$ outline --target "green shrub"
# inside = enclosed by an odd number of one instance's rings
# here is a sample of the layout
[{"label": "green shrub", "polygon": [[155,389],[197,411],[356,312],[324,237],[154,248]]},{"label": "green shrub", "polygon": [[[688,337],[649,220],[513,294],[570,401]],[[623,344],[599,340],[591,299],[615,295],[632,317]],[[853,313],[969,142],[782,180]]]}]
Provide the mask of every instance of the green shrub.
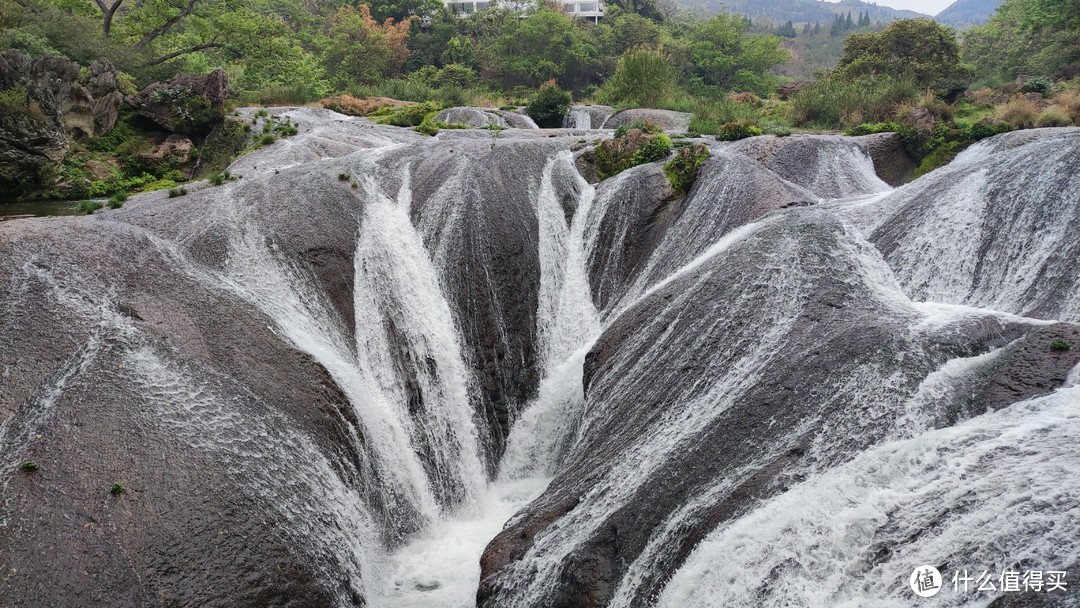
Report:
[{"label": "green shrub", "polygon": [[87,215],[92,214],[103,207],[103,203],[96,201],[81,201],[76,204],[75,209],[76,213]]},{"label": "green shrub", "polygon": [[603,83],[596,96],[601,103],[618,106],[645,108],[664,108],[681,95],[676,79],[677,71],[673,65],[669,56],[664,51],[645,48],[640,48],[627,51],[618,61],[615,72]]},{"label": "green shrub", "polygon": [[649,135],[636,130],[631,130],[622,136],[601,142],[595,149],[597,174],[600,179],[606,179],[634,166],[657,161],[666,158],[674,147],[668,135],[661,133]]},{"label": "green shrub", "polygon": [[31,473],[39,469],[39,465],[33,461],[23,461],[19,466],[20,471],[27,473]]},{"label": "green shrub", "polygon": [[797,125],[807,125],[825,128],[851,128],[865,122],[883,122],[892,118],[895,111],[903,103],[916,101],[922,92],[914,81],[908,78],[898,79],[886,76],[869,76],[851,79],[833,76],[824,78],[796,92],[791,99],[791,119]]},{"label": "green shrub", "polygon": [[270,145],[276,142],[276,137],[270,134],[266,134],[261,137],[257,142],[259,146],[263,146]]},{"label": "green shrub", "polygon": [[756,136],[761,135],[763,131],[750,121],[734,121],[722,125],[715,137],[721,141],[734,141]]},{"label": "green shrub", "polygon": [[903,128],[901,124],[891,121],[872,123],[864,123],[847,130],[845,134],[851,136],[858,136],[881,133],[894,132],[899,133]]},{"label": "green shrub", "polygon": [[214,186],[219,186],[225,183],[228,179],[227,171],[225,172],[215,172],[211,173],[208,177],[208,181]]},{"label": "green shrub", "polygon": [[631,166],[635,166],[658,161],[667,157],[673,149],[673,145],[669,137],[666,134],[658,133],[649,138],[645,144],[637,150],[631,158]]},{"label": "green shrub", "polygon": [[675,190],[684,193],[688,192],[696,180],[700,167],[710,156],[708,149],[704,146],[698,144],[678,148],[674,157],[664,165],[664,172],[672,186]]},{"label": "green shrub", "polygon": [[188,192],[186,188],[173,188],[168,191],[168,198],[175,198],[186,195]]},{"label": "green shrub", "polygon": [[636,129],[646,134],[657,134],[662,132],[661,128],[655,124],[644,120],[634,120],[627,124],[621,126],[615,130],[614,137],[623,137],[630,129]]},{"label": "green shrub", "polygon": [[443,129],[467,129],[471,127],[467,124],[457,123],[447,123],[442,121],[438,121],[431,119],[427,119],[414,129],[418,132],[426,135],[433,136]]},{"label": "green shrub", "polygon": [[526,107],[526,114],[532,118],[540,128],[556,128],[561,127],[564,118],[572,101],[570,93],[562,90],[552,81],[542,85]]},{"label": "green shrub", "polygon": [[339,173],[338,176],[338,180],[341,181],[348,181],[352,178],[351,177],[349,173]]},{"label": "green shrub", "polygon": [[114,483],[110,489],[110,493],[114,496],[118,496],[126,492],[126,488],[122,484],[118,483]]},{"label": "green shrub", "polygon": [[1043,77],[1029,78],[1019,89],[1022,93],[1037,93],[1043,95],[1044,97],[1049,95],[1053,87],[1053,82],[1051,79]]},{"label": "green shrub", "polygon": [[762,111],[751,104],[737,102],[726,96],[702,100],[696,103],[692,109],[693,114],[689,127],[690,132],[694,134],[707,134],[714,135],[718,134],[722,125],[735,121],[745,121],[756,122],[762,117]]},{"label": "green shrub", "polygon": [[913,176],[917,178],[945,165],[952,161],[958,153],[967,147],[970,142],[955,140],[944,142],[936,146],[922,159]]},{"label": "green shrub", "polygon": [[376,123],[404,127],[416,127],[423,123],[425,119],[432,117],[442,110],[443,106],[436,102],[426,102],[400,106],[385,106],[376,110],[367,117]]},{"label": "green shrub", "polygon": [[1052,351],[1059,352],[1069,351],[1071,348],[1069,343],[1064,340],[1060,339],[1056,339],[1051,343],[1050,348]]}]

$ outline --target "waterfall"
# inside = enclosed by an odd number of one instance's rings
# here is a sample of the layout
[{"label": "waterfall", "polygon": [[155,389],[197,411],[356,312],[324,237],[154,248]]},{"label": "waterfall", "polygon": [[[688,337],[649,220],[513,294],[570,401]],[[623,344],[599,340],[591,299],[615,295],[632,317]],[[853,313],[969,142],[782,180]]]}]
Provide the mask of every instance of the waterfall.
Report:
[{"label": "waterfall", "polygon": [[[1080,251],[1079,129],[1036,130],[991,138],[966,150],[954,163],[893,190],[878,179],[865,142],[839,137],[762,137],[713,145],[690,193],[673,192],[661,162],[643,164],[593,186],[579,173],[590,138],[559,132],[460,130],[437,138],[306,107],[284,111],[301,133],[241,156],[225,185],[193,184],[182,198],[151,192],[89,217],[0,222],[0,463],[4,463],[0,594],[16,603],[76,604],[85,600],[245,605],[267,603],[388,608],[911,605],[906,577],[922,563],[963,570],[1064,569],[1080,563],[1080,451]],[[592,128],[604,107],[572,107],[566,126]],[[945,589],[939,605],[983,606],[1001,595],[961,596]],[[40,471],[16,470],[33,457]]]},{"label": "waterfall", "polygon": [[[573,170],[573,161],[569,152],[563,152],[548,162],[544,170],[537,206],[539,225],[539,248],[541,278],[537,325],[542,377],[537,398],[529,405],[513,427],[500,474],[505,479],[551,475],[568,449],[580,424],[584,399],[581,374],[585,356],[600,330],[599,315],[593,303],[585,265],[589,247],[585,236],[596,191]],[[560,164],[569,169],[579,193],[569,226],[566,212],[556,194],[553,182],[555,169]]]}]

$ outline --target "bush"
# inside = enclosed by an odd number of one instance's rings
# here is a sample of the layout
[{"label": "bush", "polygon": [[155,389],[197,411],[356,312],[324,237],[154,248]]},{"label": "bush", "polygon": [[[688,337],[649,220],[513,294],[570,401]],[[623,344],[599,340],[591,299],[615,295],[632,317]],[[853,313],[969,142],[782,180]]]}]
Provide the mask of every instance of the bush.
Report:
[{"label": "bush", "polygon": [[418,132],[426,135],[433,136],[443,129],[467,129],[471,127],[465,124],[457,123],[448,123],[431,119],[432,120],[426,120],[414,129]]},{"label": "bush", "polygon": [[92,214],[103,207],[102,202],[92,201],[81,201],[76,204],[75,209],[76,213],[87,215]]},{"label": "bush", "polygon": [[339,113],[354,116],[367,116],[373,112],[383,107],[400,105],[392,100],[385,98],[373,97],[361,99],[349,94],[342,94],[323,99],[319,102],[323,107]]},{"label": "bush", "polygon": [[675,77],[677,72],[668,55],[664,51],[645,48],[639,48],[627,52],[618,61],[615,72],[601,86],[597,95],[599,101],[610,105],[643,108],[658,108],[665,107],[681,94]]},{"label": "bush", "polygon": [[1062,127],[1071,125],[1072,121],[1065,109],[1055,105],[1052,105],[1042,112],[1036,120],[1037,127]]},{"label": "bush", "polygon": [[912,79],[905,78],[897,79],[887,76],[873,76],[851,79],[830,76],[803,88],[792,96],[791,117],[796,125],[811,125],[826,128],[851,128],[865,122],[883,122],[891,119],[897,108],[904,102],[914,102],[922,92]]},{"label": "bush", "polygon": [[846,131],[845,134],[851,136],[859,136],[879,133],[896,132],[900,132],[903,127],[898,123],[891,121],[876,123],[864,123]]},{"label": "bush", "polygon": [[1053,86],[1053,82],[1051,79],[1043,77],[1029,78],[1019,89],[1022,93],[1037,93],[1046,96],[1049,94]]},{"label": "bush", "polygon": [[601,179],[606,179],[634,166],[661,160],[669,155],[673,147],[671,140],[666,134],[660,133],[650,135],[633,128],[621,136],[601,142],[595,149],[597,176]]},{"label": "bush", "polygon": [[404,127],[416,127],[423,123],[425,119],[432,117],[443,109],[441,104],[434,102],[427,102],[400,106],[385,106],[371,113],[369,117],[372,121],[382,124]]},{"label": "bush", "polygon": [[173,188],[168,191],[168,198],[174,198],[186,195],[189,192],[184,188]]},{"label": "bush", "polygon": [[754,124],[747,121],[734,121],[722,125],[715,137],[721,141],[734,141],[756,136],[761,135],[763,131]]},{"label": "bush", "polygon": [[549,81],[541,86],[526,108],[526,114],[532,118],[541,128],[556,128],[561,127],[564,118],[572,101],[571,95],[557,86],[554,81]]},{"label": "bush", "polygon": [[689,126],[689,132],[696,134],[707,134],[716,135],[724,124],[735,121],[747,121],[756,122],[762,116],[762,112],[752,104],[736,102],[729,97],[723,97],[699,101],[693,108],[693,114]]},{"label": "bush", "polygon": [[1080,89],[1068,89],[1056,93],[1053,97],[1053,103],[1064,110],[1070,117],[1074,124],[1080,125]]},{"label": "bush", "polygon": [[1028,128],[1034,126],[1040,111],[1039,106],[1033,101],[1022,96],[1018,96],[1004,104],[1000,105],[995,108],[995,116],[999,119],[1006,122],[1019,129]]},{"label": "bush", "polygon": [[20,464],[19,468],[21,472],[27,473],[31,473],[39,469],[39,465],[33,461],[25,461]]},{"label": "bush", "polygon": [[1056,339],[1051,343],[1050,347],[1051,351],[1060,352],[1069,351],[1071,348],[1069,343],[1064,340],[1060,339]]},{"label": "bush", "polygon": [[640,147],[631,158],[631,166],[635,166],[658,161],[667,157],[672,151],[673,145],[669,137],[666,134],[660,133],[654,135],[648,139],[644,146]]},{"label": "bush", "polygon": [[263,146],[270,145],[276,142],[276,137],[271,134],[263,134],[256,144],[259,146]]},{"label": "bush", "polygon": [[674,158],[664,165],[664,172],[672,186],[675,190],[684,193],[688,192],[696,180],[701,165],[709,158],[710,154],[707,148],[701,145],[690,145],[677,150]]},{"label": "bush", "polygon": [[118,496],[125,493],[126,491],[125,487],[119,483],[114,483],[110,489],[110,493],[114,496]]},{"label": "bush", "polygon": [[635,120],[620,127],[614,131],[614,137],[621,137],[632,129],[636,129],[646,134],[657,134],[662,132],[661,128],[653,123],[642,120]]},{"label": "bush", "polygon": [[348,181],[352,178],[351,177],[349,173],[339,173],[338,176],[338,180],[341,181]]}]

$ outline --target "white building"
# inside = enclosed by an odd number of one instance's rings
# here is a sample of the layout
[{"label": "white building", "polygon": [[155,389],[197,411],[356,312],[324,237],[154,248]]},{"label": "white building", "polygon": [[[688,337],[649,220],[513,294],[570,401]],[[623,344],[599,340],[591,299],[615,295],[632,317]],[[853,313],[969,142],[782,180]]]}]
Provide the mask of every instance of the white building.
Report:
[{"label": "white building", "polygon": [[[598,21],[604,14],[604,2],[600,0],[557,0],[569,16],[584,18],[593,21]],[[466,15],[489,8],[494,4],[489,0],[444,0],[444,4],[453,14]],[[515,7],[515,4],[522,10],[532,5],[530,3],[501,3],[504,6]]]}]

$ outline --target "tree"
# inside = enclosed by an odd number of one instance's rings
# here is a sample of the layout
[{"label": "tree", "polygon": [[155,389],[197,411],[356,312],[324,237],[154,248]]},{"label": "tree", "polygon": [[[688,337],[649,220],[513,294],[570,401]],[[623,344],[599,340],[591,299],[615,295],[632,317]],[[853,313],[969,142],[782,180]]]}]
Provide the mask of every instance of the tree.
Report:
[{"label": "tree", "polygon": [[690,56],[694,72],[705,85],[715,86],[725,90],[751,91],[763,94],[774,88],[775,78],[768,70],[788,59],[788,52],[780,47],[780,38],[772,35],[748,34],[748,22],[744,18],[728,14],[722,14],[704,22],[697,23],[689,28],[688,36]]},{"label": "tree", "polygon": [[920,86],[938,91],[942,96],[952,96],[964,90],[970,81],[970,71],[960,63],[959,45],[952,29],[941,25],[930,19],[906,19],[892,22],[884,29],[878,33],[853,34],[846,38],[844,50],[836,69],[837,76],[853,78],[870,75],[886,75],[898,78],[907,76],[913,78]]},{"label": "tree", "polygon": [[324,54],[324,59],[337,84],[342,87],[355,82],[368,83],[399,74],[409,56],[407,40],[412,17],[398,23],[389,18],[381,24],[375,21],[366,5],[361,4],[357,9],[349,6],[340,8],[331,18],[327,30],[329,44]]},{"label": "tree", "polygon": [[497,79],[508,88],[515,86],[535,86],[555,78],[565,87],[577,90],[597,77],[600,67],[594,63],[599,54],[597,46],[587,32],[577,26],[572,18],[562,13],[542,8],[523,19],[514,18],[503,21],[497,35],[481,40],[480,61],[483,75]]},{"label": "tree", "polygon": [[1004,0],[993,17],[984,25],[972,27],[965,33],[963,55],[974,67],[978,78],[989,81],[1011,81],[1021,74],[1051,76],[1058,72],[1068,72],[1071,66],[1080,65],[1080,0]]}]

